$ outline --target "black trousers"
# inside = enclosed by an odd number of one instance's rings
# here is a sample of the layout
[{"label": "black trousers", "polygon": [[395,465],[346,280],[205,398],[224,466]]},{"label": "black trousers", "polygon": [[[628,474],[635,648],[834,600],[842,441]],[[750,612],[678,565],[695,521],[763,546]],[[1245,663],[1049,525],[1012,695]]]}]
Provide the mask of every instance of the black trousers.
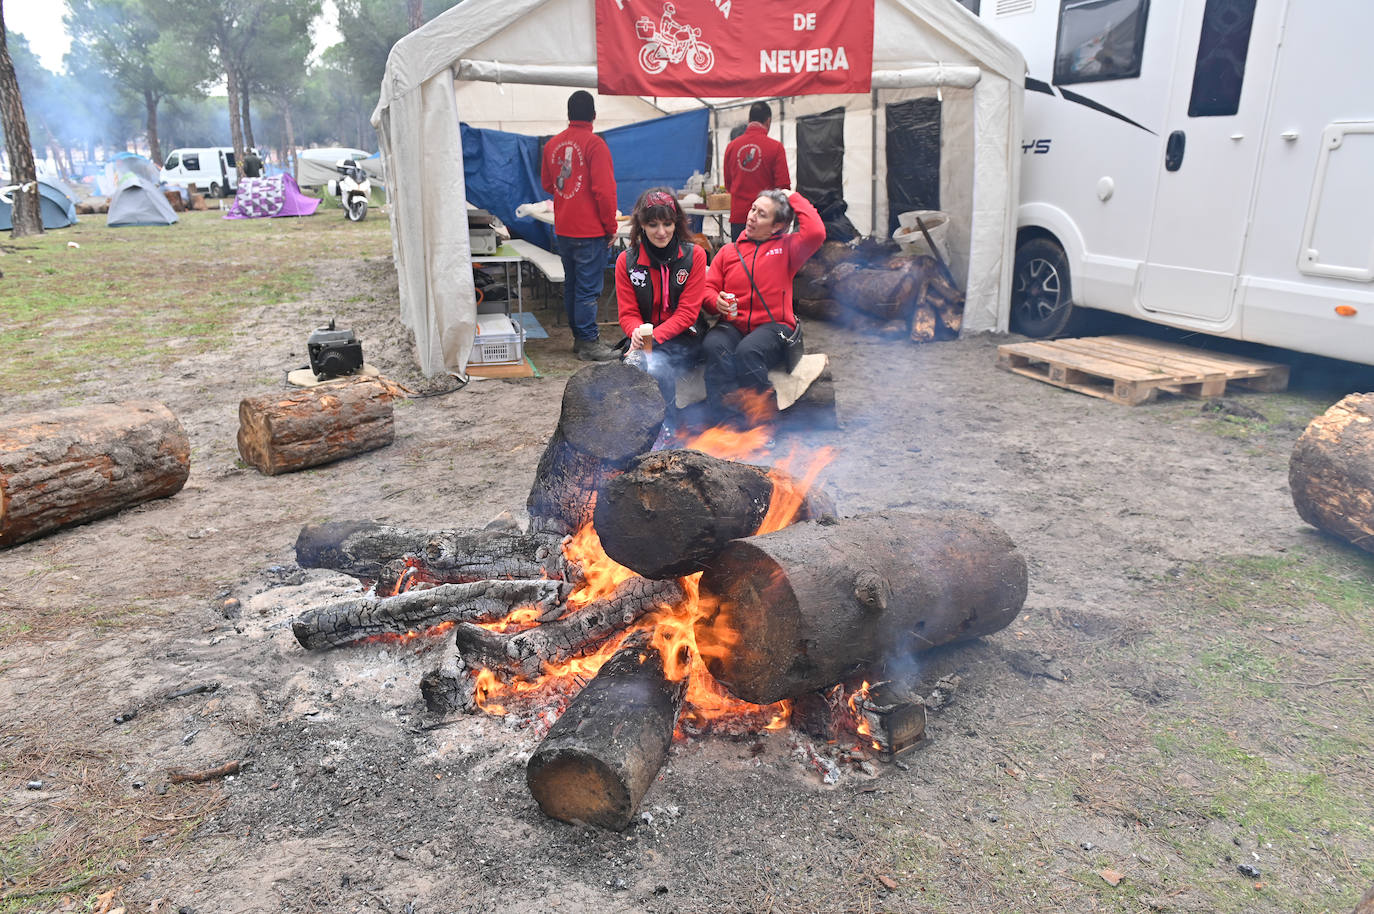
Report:
[{"label": "black trousers", "polygon": [[728,421],[742,417],[740,413],[729,401],[730,395],[743,387],[762,393],[770,389],[768,370],[783,363],[784,345],[780,335],[789,329],[780,323],[765,323],[745,335],[731,325],[721,321],[707,333],[702,346],[705,357],[704,377],[708,406],[714,421]]},{"label": "black trousers", "polygon": [[676,380],[696,367],[701,358],[701,340],[689,333],[684,333],[662,343],[655,344],[646,361],[646,370],[656,381],[667,406],[667,416],[675,416]]}]

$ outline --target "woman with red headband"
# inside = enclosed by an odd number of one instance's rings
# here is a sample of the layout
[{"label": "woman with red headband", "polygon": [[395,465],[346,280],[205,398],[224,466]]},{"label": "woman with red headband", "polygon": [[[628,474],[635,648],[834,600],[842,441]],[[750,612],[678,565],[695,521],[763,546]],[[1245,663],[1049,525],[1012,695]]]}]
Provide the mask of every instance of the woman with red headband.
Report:
[{"label": "woman with red headband", "polygon": [[[758,195],[749,211],[744,231],[736,241],[723,247],[712,262],[707,277],[704,310],[722,318],[703,338],[707,400],[713,421],[744,425],[748,422],[741,408],[739,391],[744,387],[766,397],[772,390],[767,371],[785,363],[790,338],[798,325],[793,309],[793,278],[808,258],[820,248],[826,235],[823,221],[811,203],[799,193],[768,189]],[[795,216],[797,232],[786,231]]]},{"label": "woman with red headband", "polygon": [[694,367],[700,359],[700,340],[695,326],[705,294],[707,259],[704,249],[688,240],[690,234],[684,213],[670,189],[661,187],[647,189],[638,199],[630,220],[629,247],[617,260],[615,274],[619,321],[629,341],[629,358],[638,361],[642,356],[644,369],[655,378],[667,404],[670,423],[675,410],[676,379]]}]

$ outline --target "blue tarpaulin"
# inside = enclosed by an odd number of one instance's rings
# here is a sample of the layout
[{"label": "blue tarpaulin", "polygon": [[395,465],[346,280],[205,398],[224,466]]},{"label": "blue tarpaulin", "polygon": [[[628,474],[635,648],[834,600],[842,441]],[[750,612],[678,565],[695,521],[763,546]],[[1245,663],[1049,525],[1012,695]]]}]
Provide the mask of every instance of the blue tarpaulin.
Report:
[{"label": "blue tarpaulin", "polygon": [[[532,218],[515,218],[517,206],[549,198],[540,181],[540,138],[502,131],[461,126],[467,201],[496,215],[514,234],[552,251],[553,233],[550,227]],[[707,170],[709,110],[703,109],[606,130],[601,134],[611,152],[617,183],[617,206],[623,212],[630,213],[639,195],[647,188],[660,185],[676,188],[683,186],[693,172]]]}]

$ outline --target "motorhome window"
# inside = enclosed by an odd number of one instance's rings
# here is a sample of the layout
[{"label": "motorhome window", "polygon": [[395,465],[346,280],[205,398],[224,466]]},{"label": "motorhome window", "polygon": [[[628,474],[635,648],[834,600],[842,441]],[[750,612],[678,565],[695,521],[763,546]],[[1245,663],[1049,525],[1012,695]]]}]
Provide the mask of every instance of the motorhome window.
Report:
[{"label": "motorhome window", "polygon": [[1188,113],[1189,117],[1228,116],[1236,114],[1239,108],[1249,41],[1257,0],[1207,0],[1204,13]]},{"label": "motorhome window", "polygon": [[1140,73],[1149,0],[1063,0],[1060,9],[1054,76],[1056,85],[1138,77]]},{"label": "motorhome window", "polygon": [[178,167],[180,160],[178,153],[173,153],[168,158],[164,167],[169,170]]},{"label": "motorhome window", "polygon": [[200,168],[198,154],[188,154],[183,157],[183,163],[186,169],[190,171],[198,171]]}]

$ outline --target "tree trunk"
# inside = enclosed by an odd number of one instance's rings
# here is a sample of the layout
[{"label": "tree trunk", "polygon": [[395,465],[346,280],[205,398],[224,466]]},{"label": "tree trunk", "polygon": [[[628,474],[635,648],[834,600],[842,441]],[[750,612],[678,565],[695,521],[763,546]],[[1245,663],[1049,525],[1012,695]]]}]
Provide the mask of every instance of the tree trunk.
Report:
[{"label": "tree trunk", "polygon": [[159,97],[150,90],[145,89],[144,94],[148,143],[152,162],[159,167],[163,164],[158,133],[157,109],[159,102]]},{"label": "tree trunk", "polygon": [[289,171],[294,178],[298,179],[298,161],[295,141],[294,128],[289,101],[282,99],[282,108],[285,131],[285,154],[282,166]]},{"label": "tree trunk", "polygon": [[251,124],[250,107],[250,94],[249,87],[241,82],[240,87],[241,106],[244,137],[244,154],[250,148],[255,148],[255,143]]},{"label": "tree trunk", "polygon": [[0,418],[0,547],[22,542],[63,527],[83,523],[151,499],[173,495],[181,489],[189,475],[190,443],[180,423],[164,405],[151,401],[131,401],[117,404],[70,408]]},{"label": "tree trunk", "polygon": [[501,578],[546,578],[554,580],[575,580],[576,570],[567,568],[561,550],[561,537],[547,534],[525,534],[507,529],[468,531],[425,531],[368,523],[342,522],[303,526],[295,545],[296,561],[301,567],[331,569],[363,580],[377,582],[378,590],[388,590],[396,584],[395,563],[410,560],[423,580],[440,583],[459,583]]},{"label": "tree trunk", "polygon": [[511,634],[498,633],[473,624],[459,623],[454,632],[459,651],[470,665],[482,666],[505,676],[534,680],[548,664],[562,663],[593,651],[615,633],[623,630],[645,614],[661,607],[676,607],[686,598],[681,586],[675,581],[655,581],[633,576],[619,584],[610,596],[593,602],[565,617]]},{"label": "tree trunk", "polygon": [[10,183],[19,187],[12,194],[12,238],[16,238],[43,233],[36,169],[28,126],[20,90],[7,44],[2,2],[0,4],[0,120],[3,124],[5,145],[10,161]]},{"label": "tree trunk", "polygon": [[406,0],[407,20],[408,30],[413,31],[419,28],[424,24],[422,0]]},{"label": "tree trunk", "polygon": [[390,444],[394,436],[391,400],[396,394],[394,386],[376,378],[361,377],[305,389],[284,396],[268,395],[243,399],[239,411],[238,450],[243,459],[267,475],[277,475],[326,463]]},{"label": "tree trunk", "polygon": [[[754,535],[769,510],[775,488],[770,469],[713,457],[693,450],[666,450],[640,456],[604,487],[594,513],[594,525],[607,556],[645,577],[661,579],[675,578],[705,570],[730,541]],[[820,494],[802,504],[797,520],[834,516],[833,505]]]},{"label": "tree trunk", "polygon": [[936,646],[997,631],[1011,622],[1023,605],[1027,591],[1026,564],[1004,531],[978,516],[960,512],[922,515],[895,512],[844,519],[833,525],[800,524],[765,535],[734,541],[715,559],[700,581],[701,599],[710,612],[696,623],[696,641],[712,675],[736,696],[753,703],[766,704],[833,685],[855,674]]},{"label": "tree trunk", "polygon": [[493,622],[503,618],[522,605],[539,605],[547,612],[565,601],[572,586],[561,582],[537,580],[493,580],[459,584],[446,584],[385,597],[361,597],[331,604],[308,611],[292,622],[292,632],[301,646],[308,650],[338,647],[381,634],[401,634],[411,631],[422,631],[445,622]]},{"label": "tree trunk", "polygon": [[1296,509],[1303,520],[1368,552],[1374,552],[1374,393],[1355,393],[1347,396],[1311,422],[1297,442],[1290,460],[1289,483]]},{"label": "tree trunk", "polygon": [[643,639],[635,638],[615,653],[570,704],[531,757],[527,767],[527,785],[545,815],[567,822],[591,824],[620,831],[630,824],[642,800],[666,760],[682,702],[686,680],[674,682],[665,678],[663,657]]},{"label": "tree trunk", "polygon": [[[237,177],[241,179],[244,154],[244,146],[240,111],[239,78],[237,67],[229,62],[232,58],[228,47],[224,45],[221,49],[221,56],[225,63],[228,111],[230,121],[231,143],[234,149]],[[227,196],[228,189],[227,185],[223,189]]]},{"label": "tree trunk", "polygon": [[589,366],[572,375],[565,388],[559,422],[541,457],[527,503],[533,531],[572,534],[591,520],[596,493],[607,479],[625,467],[635,457],[649,450],[660,431],[666,408],[655,381],[645,372],[618,361]]}]

